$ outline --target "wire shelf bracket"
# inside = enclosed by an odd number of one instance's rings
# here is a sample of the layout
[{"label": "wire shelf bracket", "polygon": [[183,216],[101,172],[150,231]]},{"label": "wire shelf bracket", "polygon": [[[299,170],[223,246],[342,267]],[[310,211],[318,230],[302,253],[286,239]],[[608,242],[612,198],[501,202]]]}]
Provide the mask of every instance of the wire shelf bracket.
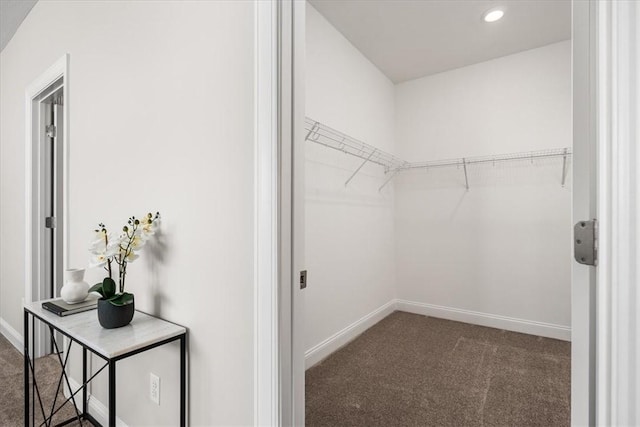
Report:
[{"label": "wire shelf bracket", "polygon": [[561,184],[563,188],[565,185],[567,169],[567,156],[569,155],[568,150],[566,147],[564,150],[563,159],[562,169]]},{"label": "wire shelf bracket", "polygon": [[469,191],[469,185],[467,169],[467,163],[465,158],[462,159],[464,174],[466,191]]},{"label": "wire shelf bracket", "polygon": [[345,187],[347,186],[349,182],[350,182],[366,163],[368,163],[373,155],[375,154],[376,150],[375,150],[371,152],[371,153],[360,165],[352,174],[347,180],[345,183]]},{"label": "wire shelf bracket", "polygon": [[397,169],[395,170],[394,170],[389,173],[387,178],[380,187],[379,186],[378,192],[381,192],[384,187],[399,173],[401,169]]},{"label": "wire shelf bracket", "polygon": [[331,148],[362,159],[363,161],[345,182],[346,187],[367,163],[373,163],[384,167],[385,175],[402,168],[407,163],[393,155],[366,143],[351,137],[319,122],[307,117],[305,120],[305,130],[307,130],[305,140],[317,143],[326,147]]}]

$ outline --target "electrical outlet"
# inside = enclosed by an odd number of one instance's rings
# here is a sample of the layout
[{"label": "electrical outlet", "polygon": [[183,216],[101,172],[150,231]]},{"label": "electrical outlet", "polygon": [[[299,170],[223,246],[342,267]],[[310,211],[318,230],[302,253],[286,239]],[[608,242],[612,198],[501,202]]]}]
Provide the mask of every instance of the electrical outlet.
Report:
[{"label": "electrical outlet", "polygon": [[156,375],[152,373],[150,373],[150,383],[149,396],[151,400],[152,401],[156,404],[159,405],[160,397],[160,378]]}]

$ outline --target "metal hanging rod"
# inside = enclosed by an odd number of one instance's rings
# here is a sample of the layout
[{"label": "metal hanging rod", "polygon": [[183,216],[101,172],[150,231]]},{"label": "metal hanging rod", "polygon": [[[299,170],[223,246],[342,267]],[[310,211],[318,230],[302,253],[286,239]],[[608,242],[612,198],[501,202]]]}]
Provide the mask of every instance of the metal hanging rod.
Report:
[{"label": "metal hanging rod", "polygon": [[307,117],[305,120],[305,125],[306,135],[305,139],[359,158],[363,159],[363,161],[347,180],[345,186],[353,179],[366,163],[373,163],[384,167],[386,173],[400,169],[408,163],[400,159],[391,154],[349,136],[319,122]]},{"label": "metal hanging rod", "polygon": [[434,161],[406,163],[402,170],[428,168],[434,168],[454,166],[458,167],[466,165],[489,163],[497,163],[506,161],[527,160],[533,160],[545,158],[553,158],[562,157],[565,159],[573,154],[569,148],[554,149],[514,153],[493,156],[471,157]]},{"label": "metal hanging rod", "polygon": [[553,149],[525,152],[514,153],[492,156],[472,157],[435,161],[406,163],[401,169],[401,171],[416,169],[428,169],[454,166],[463,169],[465,181],[465,187],[468,191],[470,187],[468,173],[468,166],[491,163],[492,164],[509,161],[532,161],[541,159],[562,157],[563,161],[562,165],[561,184],[564,188],[566,182],[567,164],[568,157],[572,155],[571,148],[561,148],[559,149]]},{"label": "metal hanging rod", "polygon": [[567,160],[572,154],[571,148],[562,148],[505,154],[492,156],[470,157],[432,161],[418,162],[408,162],[368,144],[350,137],[345,134],[312,119],[307,117],[305,121],[306,136],[305,140],[317,143],[363,159],[363,161],[347,180],[345,186],[353,179],[366,163],[371,162],[385,167],[385,173],[389,175],[378,191],[382,190],[399,172],[417,169],[426,169],[448,167],[454,166],[463,169],[465,177],[465,188],[469,190],[468,166],[489,163],[495,164],[500,162],[529,160],[532,162],[538,159],[562,157],[563,161],[562,167],[561,184],[565,185],[567,170]]}]

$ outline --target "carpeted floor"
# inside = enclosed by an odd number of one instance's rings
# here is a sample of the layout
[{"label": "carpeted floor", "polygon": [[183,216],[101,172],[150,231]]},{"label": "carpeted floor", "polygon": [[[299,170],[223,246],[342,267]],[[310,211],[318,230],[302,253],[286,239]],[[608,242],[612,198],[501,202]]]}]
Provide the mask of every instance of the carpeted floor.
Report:
[{"label": "carpeted floor", "polygon": [[[24,426],[24,418],[23,365],[24,361],[22,354],[15,349],[4,337],[0,334],[0,427]],[[60,365],[55,355],[51,355],[35,360],[36,378],[45,409],[50,409],[55,394],[59,376],[61,371]],[[68,403],[53,417],[53,425],[75,416],[72,404]],[[43,418],[36,400],[35,425],[41,425]],[[56,409],[67,399],[63,397],[62,386],[57,398]],[[86,420],[82,425],[91,426]]]},{"label": "carpeted floor", "polygon": [[570,426],[570,343],[562,341],[401,312],[395,312],[320,363],[306,372],[306,420],[308,426],[515,426]]}]

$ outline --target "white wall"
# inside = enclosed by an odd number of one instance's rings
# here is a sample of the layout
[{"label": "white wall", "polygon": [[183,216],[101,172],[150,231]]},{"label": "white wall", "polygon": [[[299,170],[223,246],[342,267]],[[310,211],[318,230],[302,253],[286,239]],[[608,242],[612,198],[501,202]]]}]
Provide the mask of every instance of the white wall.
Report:
[{"label": "white wall", "polygon": [[[25,176],[24,89],[63,54],[70,53],[70,135],[70,266],[81,267],[88,262],[87,243],[97,222],[102,221],[117,230],[129,216],[156,209],[164,215],[164,260],[152,264],[147,253],[129,268],[128,287],[136,295],[136,307],[189,327],[190,403],[191,425],[251,425],[253,418],[253,325],[252,321],[253,197],[253,3],[249,2],[119,2],[39,1],[0,56],[0,202],[0,317],[17,331],[22,331],[21,302],[24,286]],[[119,416],[130,425],[176,425],[178,414],[177,395],[177,345],[123,362],[119,370]],[[157,407],[148,400],[148,373],[152,370],[162,378],[161,406]],[[91,283],[102,277],[99,270],[87,275]],[[101,398],[107,395],[98,386],[95,392]]]},{"label": "white wall", "polygon": [[[571,207],[570,173],[565,189],[560,184],[562,160],[470,167],[470,192],[465,191],[463,170],[436,170],[402,174],[396,181],[396,224],[398,295],[399,299],[456,309],[451,314],[465,310],[486,314],[490,320],[498,316],[545,323],[537,333],[556,333],[568,339],[571,315],[570,296]],[[409,161],[478,156],[571,146],[571,49],[570,40],[401,84],[396,89],[396,139],[398,154]]]},{"label": "white wall", "polygon": [[[363,161],[313,143],[300,141],[306,145],[306,232],[305,236],[308,277],[305,305],[305,348],[309,350],[356,321],[394,299],[395,277],[393,186],[388,187],[380,194],[378,188],[384,180],[384,170],[378,165],[366,165],[346,188],[344,183]],[[394,151],[394,85],[311,6],[307,3],[306,36],[306,116],[387,151]]]}]

